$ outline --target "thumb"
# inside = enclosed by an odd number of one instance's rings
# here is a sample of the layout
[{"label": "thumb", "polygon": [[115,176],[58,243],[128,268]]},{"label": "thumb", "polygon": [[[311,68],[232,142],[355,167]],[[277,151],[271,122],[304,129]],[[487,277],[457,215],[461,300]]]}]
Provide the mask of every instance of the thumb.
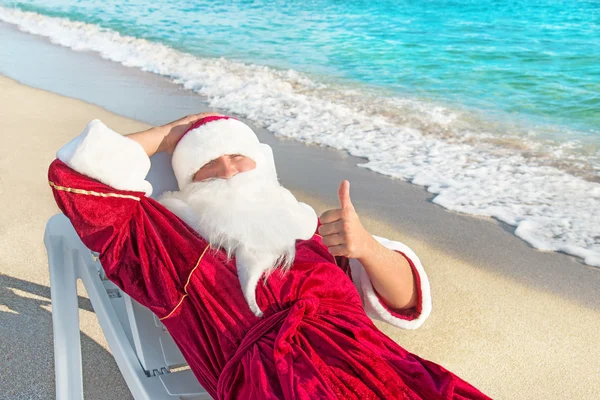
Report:
[{"label": "thumb", "polygon": [[338,198],[342,209],[349,209],[355,211],[351,201],[350,196],[350,184],[348,180],[343,180],[338,189]]}]

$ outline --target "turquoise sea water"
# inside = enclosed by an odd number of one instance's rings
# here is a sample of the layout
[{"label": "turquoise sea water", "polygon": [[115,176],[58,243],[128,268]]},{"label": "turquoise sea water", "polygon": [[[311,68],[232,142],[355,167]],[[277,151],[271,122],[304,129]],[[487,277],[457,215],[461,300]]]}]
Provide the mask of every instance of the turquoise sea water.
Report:
[{"label": "turquoise sea water", "polygon": [[515,227],[514,233],[538,249],[565,252],[581,258],[587,264],[600,267],[600,7],[599,1],[560,2],[555,0],[494,1],[490,0],[386,1],[230,1],[225,3],[204,1],[78,0],[12,1],[0,0],[0,20],[77,51],[92,51],[109,60],[164,76],[206,98],[211,108],[243,117],[277,135],[307,143],[334,147],[367,160],[359,166],[420,185],[435,195],[432,202],[454,211],[497,218]]},{"label": "turquoise sea water", "polygon": [[505,118],[509,115],[532,119],[532,122],[563,126],[579,132],[600,135],[600,3],[593,1],[524,0],[520,1],[463,0],[409,1],[235,1],[221,2],[196,0],[187,2],[128,0],[109,1],[81,0],[77,2],[54,0],[16,2],[1,0],[3,4],[52,16],[59,16],[103,26],[126,35],[164,43],[172,47],[201,56],[219,56],[250,63],[294,70],[376,86],[401,96],[413,96],[472,107]]}]

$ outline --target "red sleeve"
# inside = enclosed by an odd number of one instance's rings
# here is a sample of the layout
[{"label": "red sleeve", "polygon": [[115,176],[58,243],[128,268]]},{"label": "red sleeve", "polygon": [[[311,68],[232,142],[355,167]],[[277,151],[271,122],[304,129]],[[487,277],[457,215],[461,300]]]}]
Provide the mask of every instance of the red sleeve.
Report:
[{"label": "red sleeve", "polygon": [[190,228],[161,205],[141,192],[118,190],[75,171],[58,159],[50,165],[48,176],[56,202],[61,210],[70,220],[83,243],[91,250],[97,252],[107,277],[138,302],[149,308],[159,317],[167,315],[178,303],[184,293],[184,287],[190,273],[207,244]]},{"label": "red sleeve", "polygon": [[48,174],[49,184],[53,190],[53,194],[59,208],[71,221],[78,235],[82,241],[90,250],[103,254],[109,245],[114,244],[115,239],[126,235],[132,215],[139,206],[140,201],[144,196],[143,192],[124,191],[116,190],[104,184],[76,172],[57,159],[50,166]]}]

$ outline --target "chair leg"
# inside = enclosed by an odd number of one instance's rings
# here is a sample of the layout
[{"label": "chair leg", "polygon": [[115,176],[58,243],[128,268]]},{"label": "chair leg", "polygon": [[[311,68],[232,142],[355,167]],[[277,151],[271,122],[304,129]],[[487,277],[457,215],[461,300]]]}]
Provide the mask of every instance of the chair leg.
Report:
[{"label": "chair leg", "polygon": [[137,400],[146,400],[155,399],[160,400],[173,398],[167,394],[159,378],[151,379],[147,377],[113,307],[103,284],[95,268],[86,265],[82,262],[79,272],[80,277],[85,287],[109,347],[131,392],[132,396]]},{"label": "chair leg", "polygon": [[55,362],[56,400],[83,400],[82,364],[79,322],[77,288],[76,284],[78,277],[71,252],[64,252],[62,241],[47,247],[49,262],[54,344]]}]

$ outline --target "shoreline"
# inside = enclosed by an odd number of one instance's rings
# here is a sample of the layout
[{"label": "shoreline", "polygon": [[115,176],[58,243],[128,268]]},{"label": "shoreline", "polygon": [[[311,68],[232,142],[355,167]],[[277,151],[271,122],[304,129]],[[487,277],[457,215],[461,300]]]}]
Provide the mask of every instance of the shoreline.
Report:
[{"label": "shoreline", "polygon": [[[323,144],[366,159],[362,167],[423,186],[436,195],[433,201],[447,209],[469,214],[492,216],[516,227],[515,234],[538,249],[560,251],[582,258],[583,263],[600,268],[600,250],[595,227],[600,225],[600,192],[594,167],[597,163],[593,145],[587,147],[576,137],[589,135],[566,130],[556,136],[550,133],[559,127],[528,126],[517,122],[518,116],[486,122],[460,106],[469,103],[468,98],[452,103],[458,107],[430,104],[426,97],[392,96],[327,83],[326,74],[314,80],[298,71],[279,71],[259,64],[237,62],[235,58],[206,58],[190,48],[191,54],[162,43],[160,39],[148,40],[126,34],[122,36],[111,30],[103,31],[94,22],[81,24],[40,14],[0,8],[0,19],[15,24],[21,29],[71,49],[85,50],[102,58],[143,71],[150,71],[191,90],[208,95],[204,101],[221,110],[228,110],[248,117],[258,126],[268,127],[272,134],[293,138],[305,143]],[[556,139],[545,138],[545,132]]]},{"label": "shoreline", "polygon": [[[596,290],[600,285],[600,270],[580,263],[570,256],[537,251],[490,219],[456,214],[430,202],[432,195],[420,187],[386,177],[356,166],[361,160],[338,151],[277,138],[265,131],[257,129],[258,138],[272,146],[280,179],[299,199],[312,205],[318,213],[337,205],[337,185],[344,179],[350,179],[352,200],[365,226],[371,233],[402,241],[411,247],[422,259],[432,284],[433,314],[418,331],[403,331],[378,322],[378,327],[408,350],[440,364],[495,398],[508,398],[522,392],[521,398],[575,397],[585,399],[599,396],[600,356],[600,300]],[[24,283],[20,293],[10,289],[15,279],[48,287],[47,266],[41,239],[46,218],[58,212],[46,183],[45,172],[59,147],[82,130],[90,119],[99,118],[119,132],[130,133],[152,124],[161,124],[190,113],[209,110],[201,97],[182,89],[163,78],[104,60],[92,53],[77,53],[51,44],[46,40],[16,31],[11,37],[12,46],[31,50],[7,59],[0,56],[1,132],[20,132],[5,138],[6,146],[0,150],[3,186],[9,188],[1,204],[11,211],[2,214],[1,291],[14,294],[16,304],[30,304],[19,311],[23,314],[37,313],[40,306],[31,306],[32,297],[24,295],[31,287]],[[31,337],[15,334],[27,326],[13,318],[14,314],[2,308],[0,314],[0,342],[23,350],[32,358],[40,340],[46,347],[37,348],[36,353],[50,355],[41,366],[48,376],[53,371],[52,346],[41,335],[51,336],[51,324],[45,315],[43,327]],[[112,371],[102,334],[93,323],[94,316],[90,313],[82,319],[84,333],[110,378],[120,382],[118,371]],[[18,375],[31,376],[31,365],[23,359],[15,368]],[[28,57],[45,66],[44,71],[24,68]],[[47,304],[50,292],[42,290],[42,302]],[[42,380],[46,385],[53,383],[53,374]],[[12,382],[10,387],[24,386],[29,382]],[[32,249],[34,254],[23,257],[24,249]],[[19,156],[33,151],[32,158]],[[122,391],[118,383],[111,390]],[[9,304],[9,310],[20,309]]]},{"label": "shoreline", "polygon": [[[280,180],[288,189],[319,197],[333,204],[337,201],[337,187],[342,180],[350,178],[352,199],[360,208],[361,214],[387,221],[401,231],[427,242],[453,256],[458,257],[494,273],[498,273],[520,282],[570,298],[600,310],[600,296],[595,296],[600,283],[600,268],[585,265],[575,257],[562,253],[538,251],[514,234],[515,228],[492,218],[472,216],[451,211],[432,203],[433,195],[424,188],[356,166],[365,160],[334,149],[299,143],[291,139],[280,138],[251,124],[261,141],[272,146]],[[160,125],[185,115],[209,110],[219,111],[208,106],[204,98],[169,81],[163,77],[109,61],[92,52],[76,52],[70,49],[52,44],[45,38],[21,32],[12,25],[0,22],[0,32],[6,41],[4,49],[0,48],[0,73],[24,84],[82,100],[97,105],[117,114],[153,125]],[[318,171],[318,179],[310,179],[300,173],[298,165],[309,172]],[[35,68],[39,56],[44,59],[44,70]],[[541,275],[529,265],[543,266],[544,271]],[[22,47],[33,51],[18,52]]]}]

